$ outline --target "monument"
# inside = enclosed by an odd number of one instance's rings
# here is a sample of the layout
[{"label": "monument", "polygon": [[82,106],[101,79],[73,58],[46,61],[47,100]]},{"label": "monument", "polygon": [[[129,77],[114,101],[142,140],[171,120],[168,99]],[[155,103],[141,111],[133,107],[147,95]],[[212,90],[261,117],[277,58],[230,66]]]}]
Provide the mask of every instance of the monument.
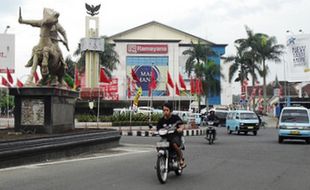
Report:
[{"label": "monument", "polygon": [[[25,87],[19,88],[10,88],[10,95],[15,95],[15,131],[18,131],[30,133],[56,133],[74,129],[74,123],[75,103],[76,99],[79,95],[79,93],[70,89],[67,89],[64,81],[64,77],[67,66],[65,62],[61,51],[58,45],[58,42],[62,42],[69,52],[66,33],[62,26],[58,22],[58,18],[60,14],[52,9],[44,8],[43,13],[43,18],[40,20],[26,20],[22,18],[20,7],[18,22],[22,24],[26,24],[40,28],[40,36],[38,44],[33,48],[31,57],[25,67],[31,67],[31,71],[26,82]],[[34,76],[39,65],[42,79],[36,83],[33,82]],[[62,38],[58,35],[61,34]]]}]

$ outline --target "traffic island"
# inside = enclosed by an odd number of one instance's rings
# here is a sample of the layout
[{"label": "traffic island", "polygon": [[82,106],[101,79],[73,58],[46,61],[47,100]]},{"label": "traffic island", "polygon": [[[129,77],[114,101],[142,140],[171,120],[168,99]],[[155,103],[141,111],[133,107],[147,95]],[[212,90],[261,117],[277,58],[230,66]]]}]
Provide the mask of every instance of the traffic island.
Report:
[{"label": "traffic island", "polygon": [[79,93],[75,91],[61,88],[53,87],[24,87],[20,88],[10,88],[9,93],[15,97],[14,101],[15,105],[14,116],[15,122],[14,127],[16,132],[29,133],[46,133],[51,134],[68,130],[74,129],[74,124],[75,102],[79,95]]},{"label": "traffic island", "polygon": [[119,146],[119,141],[121,137],[118,131],[111,129],[77,129],[66,133],[49,135],[36,134],[39,136],[36,136],[34,134],[22,139],[22,135],[16,134],[20,139],[11,140],[5,140],[5,136],[3,134],[0,143],[0,168],[4,168],[21,165],[47,161],[50,160],[75,156],[82,154],[87,154],[92,153]]}]

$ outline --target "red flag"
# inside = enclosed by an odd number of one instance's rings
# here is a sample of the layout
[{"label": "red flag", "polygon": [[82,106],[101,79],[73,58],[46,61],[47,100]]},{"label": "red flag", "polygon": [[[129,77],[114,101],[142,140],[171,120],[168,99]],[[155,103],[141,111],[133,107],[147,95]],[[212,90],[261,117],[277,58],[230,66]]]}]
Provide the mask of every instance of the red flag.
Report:
[{"label": "red flag", "polygon": [[190,90],[191,94],[195,94],[196,90],[195,89],[195,82],[196,84],[195,79],[191,78],[190,81]]},{"label": "red flag", "polygon": [[12,85],[14,81],[13,82],[13,78],[8,68],[7,69],[7,77],[8,83],[9,81]]},{"label": "red flag", "polygon": [[179,77],[180,87],[184,89],[185,90],[186,90],[186,86],[183,78],[181,74],[179,72]]},{"label": "red flag", "polygon": [[201,95],[202,93],[202,83],[201,79],[196,79],[196,91],[197,95]]},{"label": "red flag", "polygon": [[105,74],[105,72],[103,68],[100,68],[100,82],[106,83],[110,83],[112,80],[108,78]]},{"label": "red flag", "polygon": [[167,78],[168,82],[167,80],[168,84],[172,87],[170,88],[174,88],[174,84],[170,75],[169,71],[167,71]]},{"label": "red flag", "polygon": [[7,80],[3,77],[2,78],[2,84],[5,86],[10,87],[10,85]]},{"label": "red flag", "polygon": [[180,93],[177,83],[175,83],[175,88],[176,86],[175,90],[176,88],[176,95],[180,96]]},{"label": "red flag", "polygon": [[132,77],[136,82],[140,83],[140,80],[136,74],[136,73],[133,69],[132,67],[131,72]]},{"label": "red flag", "polygon": [[131,96],[131,82],[130,77],[127,76],[127,96],[129,100]]},{"label": "red flag", "polygon": [[34,76],[35,82],[36,84],[39,80],[39,77],[36,71],[35,70]]},{"label": "red flag", "polygon": [[150,88],[155,89],[156,88],[156,84],[155,71],[153,68],[151,74]]},{"label": "red flag", "polygon": [[17,80],[17,84],[16,85],[20,88],[24,86],[24,85],[18,78]]},{"label": "red flag", "polygon": [[75,73],[74,82],[75,88],[78,88],[81,84],[79,77],[79,72],[76,66],[75,68]]},{"label": "red flag", "polygon": [[149,85],[149,91],[148,95],[151,96],[152,89],[153,91],[156,87],[156,80],[155,75],[155,71],[152,67],[151,75],[151,79]]},{"label": "red flag", "polygon": [[168,88],[168,85],[166,83],[166,96],[170,96],[170,92]]}]

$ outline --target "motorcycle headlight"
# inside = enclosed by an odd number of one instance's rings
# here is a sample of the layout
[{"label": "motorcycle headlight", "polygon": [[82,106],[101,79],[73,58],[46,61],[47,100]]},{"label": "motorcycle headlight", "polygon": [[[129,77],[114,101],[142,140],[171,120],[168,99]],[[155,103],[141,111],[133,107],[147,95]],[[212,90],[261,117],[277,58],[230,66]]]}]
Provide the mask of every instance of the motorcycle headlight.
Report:
[{"label": "motorcycle headlight", "polygon": [[168,131],[167,129],[160,129],[158,132],[158,133],[160,136],[165,135],[169,132]]}]

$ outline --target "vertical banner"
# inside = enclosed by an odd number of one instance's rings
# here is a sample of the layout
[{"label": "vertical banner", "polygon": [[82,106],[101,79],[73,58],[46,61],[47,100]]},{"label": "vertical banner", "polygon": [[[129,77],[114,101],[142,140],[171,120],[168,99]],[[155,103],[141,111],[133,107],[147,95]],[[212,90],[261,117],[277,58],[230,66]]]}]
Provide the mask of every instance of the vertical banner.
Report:
[{"label": "vertical banner", "polygon": [[14,73],[15,71],[15,36],[12,34],[0,34],[0,73],[6,73],[8,68],[11,73]]},{"label": "vertical banner", "polygon": [[288,75],[288,81],[291,82],[295,82],[308,81],[309,75],[310,74],[304,71],[310,69],[309,61],[309,57],[310,51],[309,52],[310,44],[310,35],[308,34],[300,34],[298,35],[292,35],[287,37],[287,44],[286,65],[286,71]]}]

